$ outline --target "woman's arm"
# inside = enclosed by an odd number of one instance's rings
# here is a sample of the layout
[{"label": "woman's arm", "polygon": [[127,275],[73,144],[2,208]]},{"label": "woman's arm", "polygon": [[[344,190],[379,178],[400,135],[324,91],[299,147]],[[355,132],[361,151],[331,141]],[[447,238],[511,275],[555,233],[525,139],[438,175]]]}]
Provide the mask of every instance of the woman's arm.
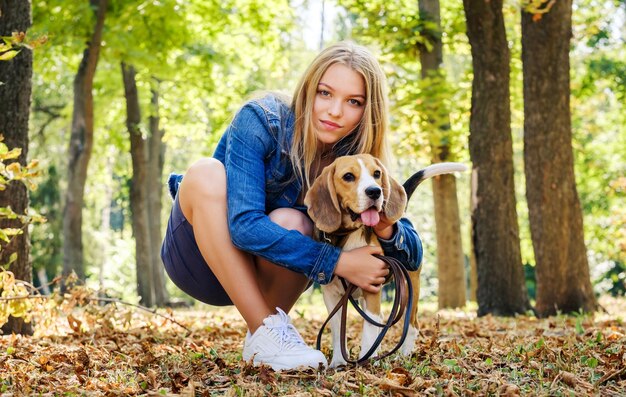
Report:
[{"label": "woman's arm", "polygon": [[330,281],[340,254],[340,249],[327,244],[316,242],[311,238],[296,231],[289,231],[272,222],[266,214],[266,158],[276,147],[275,132],[270,131],[279,125],[258,105],[253,102],[244,106],[238,113],[226,132],[226,149],[224,157],[227,181],[228,220],[232,243],[237,247],[274,263],[304,274],[309,278],[323,284]]},{"label": "woman's arm", "polygon": [[390,238],[386,239],[380,234],[377,233],[382,247],[386,256],[390,256],[397,259],[409,270],[413,271],[419,269],[423,256],[423,249],[421,240],[417,232],[410,221],[406,218],[402,218],[393,225],[393,230]]}]

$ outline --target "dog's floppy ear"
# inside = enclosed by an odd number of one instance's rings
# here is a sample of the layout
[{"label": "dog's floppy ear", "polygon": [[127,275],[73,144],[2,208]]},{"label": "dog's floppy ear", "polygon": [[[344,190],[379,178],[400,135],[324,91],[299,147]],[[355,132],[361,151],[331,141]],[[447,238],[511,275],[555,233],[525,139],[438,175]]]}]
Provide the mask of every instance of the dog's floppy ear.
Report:
[{"label": "dog's floppy ear", "polygon": [[339,229],[341,222],[341,210],[339,205],[333,180],[335,171],[335,165],[331,164],[323,169],[322,173],[316,179],[310,189],[305,196],[304,203],[308,208],[308,213],[318,229],[327,233],[331,233]]},{"label": "dog's floppy ear", "polygon": [[383,190],[385,201],[383,205],[383,211],[388,220],[394,223],[400,219],[404,213],[407,203],[407,197],[404,188],[394,179],[389,175],[386,169],[380,160],[376,158],[376,161],[383,171],[382,174]]}]

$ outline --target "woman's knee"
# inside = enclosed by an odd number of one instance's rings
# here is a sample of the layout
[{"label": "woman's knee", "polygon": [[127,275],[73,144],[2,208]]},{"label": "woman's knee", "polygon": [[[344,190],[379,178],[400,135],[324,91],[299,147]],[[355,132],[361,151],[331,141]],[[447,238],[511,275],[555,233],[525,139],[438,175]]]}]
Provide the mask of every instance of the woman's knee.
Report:
[{"label": "woman's knee", "polygon": [[304,235],[308,236],[312,236],[313,226],[311,220],[306,215],[299,211],[291,208],[278,208],[270,213],[269,216],[270,220],[288,230],[294,230],[298,231]]},{"label": "woman's knee", "polygon": [[226,198],[226,178],[224,166],[220,161],[213,158],[203,158],[192,164],[185,174],[181,186],[181,195],[190,196],[200,196],[206,198]]}]

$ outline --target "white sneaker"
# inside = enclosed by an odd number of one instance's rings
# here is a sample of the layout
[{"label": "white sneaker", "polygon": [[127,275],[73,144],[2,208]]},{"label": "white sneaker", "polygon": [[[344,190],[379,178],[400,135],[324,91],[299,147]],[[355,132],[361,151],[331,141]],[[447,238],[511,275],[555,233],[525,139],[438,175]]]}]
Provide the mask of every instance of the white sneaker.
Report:
[{"label": "white sneaker", "polygon": [[253,360],[254,365],[266,364],[276,371],[292,369],[299,367],[310,367],[317,368],[321,362],[326,368],[327,362],[323,353],[306,345],[299,333],[291,323],[288,315],[281,308],[276,308],[278,313],[267,317],[252,336],[248,331],[244,344],[242,356],[245,361]]}]

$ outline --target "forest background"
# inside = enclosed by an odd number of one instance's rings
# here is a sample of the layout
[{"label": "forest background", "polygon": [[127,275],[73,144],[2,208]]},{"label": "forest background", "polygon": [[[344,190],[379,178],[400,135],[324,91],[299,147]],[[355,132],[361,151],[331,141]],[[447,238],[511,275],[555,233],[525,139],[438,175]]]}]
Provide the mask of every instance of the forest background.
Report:
[{"label": "forest background", "polygon": [[[255,92],[274,89],[289,94],[307,64],[322,46],[347,37],[370,46],[381,58],[390,79],[394,154],[400,161],[393,171],[399,180],[432,161],[434,134],[425,127],[426,99],[440,105],[450,117],[452,159],[470,164],[468,145],[471,99],[472,65],[462,4],[441,2],[441,33],[446,84],[429,88],[420,80],[419,45],[426,41],[416,2],[389,3],[327,2],[324,22],[319,4],[279,2],[265,7],[261,2],[241,0],[225,3],[168,1],[151,2],[111,1],[105,16],[100,57],[93,81],[93,150],[86,177],[82,215],[83,275],[90,286],[126,300],[138,302],[131,206],[132,152],[127,125],[128,117],[121,62],[134,67],[140,117],[136,125],[145,141],[151,134],[150,122],[158,121],[165,161],[157,192],[163,196],[160,227],[165,226],[170,206],[164,183],[169,172],[183,172],[195,159],[212,154],[213,148],[237,109]],[[626,274],[626,207],[625,203],[626,135],[624,104],[625,6],[620,2],[579,1],[574,3],[571,57],[572,142],[578,191],[584,217],[584,236],[595,293],[623,293]],[[88,2],[33,2],[33,25],[28,34],[33,40],[46,35],[48,42],[34,50],[33,89],[28,157],[39,161],[38,189],[30,193],[30,206],[48,220],[31,228],[31,257],[36,283],[44,284],[63,272],[63,212],[68,180],[68,144],[72,127],[74,80],[87,43],[94,31],[95,15]],[[515,177],[515,195],[521,252],[530,294],[534,298],[533,275],[534,259],[526,201],[523,166],[523,113],[520,11],[518,2],[504,2],[503,12],[510,55],[511,121]],[[423,297],[437,296],[435,220],[430,188],[422,187],[408,210],[424,241]],[[470,174],[459,176],[458,199],[461,214],[463,250],[468,273],[471,254]],[[374,9],[387,16],[376,23],[388,25],[388,32],[369,22]],[[168,282],[169,296],[187,299]],[[158,96],[158,110],[150,103]]]},{"label": "forest background", "polygon": [[[380,58],[389,79],[396,177],[400,180],[433,161],[460,161],[475,166],[482,156],[471,148],[472,136],[478,129],[471,124],[477,60],[470,42],[472,21],[467,9],[472,3],[440,1],[440,18],[428,19],[427,2],[342,1],[309,2],[234,0],[224,2],[171,0],[149,1],[113,0],[71,1],[32,1],[32,25],[25,40],[5,40],[24,52],[6,50],[3,55],[21,57],[32,46],[32,89],[27,146],[21,163],[37,158],[40,177],[31,178],[39,187],[29,193],[30,208],[47,219],[22,230],[31,243],[28,259],[7,255],[18,238],[17,227],[4,237],[2,263],[7,269],[25,260],[32,269],[32,282],[45,293],[49,282],[72,272],[101,295],[147,306],[161,306],[174,302],[194,303],[167,280],[156,253],[165,223],[171,206],[164,183],[168,173],[184,171],[195,159],[209,155],[238,108],[253,94],[266,90],[290,93],[309,61],[326,45],[346,38],[369,46]],[[579,0],[572,3],[571,40],[568,45],[569,65],[559,73],[568,77],[572,137],[561,141],[560,148],[572,152],[576,187],[583,223],[586,277],[596,297],[606,294],[623,296],[626,290],[626,61],[626,5],[622,0],[606,1]],[[516,297],[515,308],[493,304],[494,291],[484,292],[483,314],[523,313],[535,305],[537,282],[537,241],[533,244],[527,190],[528,162],[524,152],[525,132],[525,82],[523,61],[524,23],[550,17],[555,2],[505,2],[500,6],[506,41],[502,56],[509,68],[508,99],[513,198],[514,217],[513,246],[518,245],[524,298]],[[480,301],[479,276],[498,268],[499,261],[476,267],[477,235],[471,173],[456,176],[451,200],[449,187],[440,187],[458,209],[458,247],[452,247],[451,240],[437,235],[437,220],[437,185],[420,187],[407,212],[424,240],[425,256],[422,277],[422,300],[439,301],[439,307],[462,307],[469,301]],[[426,55],[439,45],[440,57],[432,73],[426,73]],[[76,185],[83,164],[83,197],[76,201]],[[446,267],[442,252],[452,252],[454,265]],[[550,227],[569,233],[570,224],[556,223]],[[573,308],[590,309],[584,299]],[[446,295],[450,290],[462,292],[460,298]],[[2,203],[12,199],[5,190]]]}]

